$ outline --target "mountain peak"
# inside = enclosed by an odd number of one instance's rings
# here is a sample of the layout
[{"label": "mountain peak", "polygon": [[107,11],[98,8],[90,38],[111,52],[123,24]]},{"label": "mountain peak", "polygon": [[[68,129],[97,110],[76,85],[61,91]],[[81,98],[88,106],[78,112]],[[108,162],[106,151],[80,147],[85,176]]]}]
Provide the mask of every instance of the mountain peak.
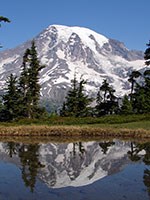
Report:
[{"label": "mountain peak", "polygon": [[46,32],[54,33],[54,32],[58,34],[58,39],[61,41],[68,41],[71,36],[73,33],[79,36],[82,41],[84,41],[84,45],[92,47],[94,44],[94,38],[95,38],[100,46],[101,46],[105,43],[108,43],[109,39],[104,36],[95,32],[96,31],[91,30],[87,28],[75,26],[71,26],[57,25],[50,25],[46,30]]}]

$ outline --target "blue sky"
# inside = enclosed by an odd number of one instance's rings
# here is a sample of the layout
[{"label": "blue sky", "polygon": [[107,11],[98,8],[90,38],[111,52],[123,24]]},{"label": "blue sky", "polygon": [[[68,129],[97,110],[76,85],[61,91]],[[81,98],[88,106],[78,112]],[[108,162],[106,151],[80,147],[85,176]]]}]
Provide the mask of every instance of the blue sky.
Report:
[{"label": "blue sky", "polygon": [[72,26],[80,26],[89,28],[93,30],[110,38],[116,39],[125,43],[128,49],[146,50],[146,44],[150,38],[150,0],[9,0],[11,1],[6,0],[1,2],[0,11],[0,15],[8,17],[12,22],[9,24],[3,23],[0,29],[0,42],[3,46],[3,50],[8,48],[12,48],[24,42],[33,38],[50,25],[54,24],[58,24]]}]

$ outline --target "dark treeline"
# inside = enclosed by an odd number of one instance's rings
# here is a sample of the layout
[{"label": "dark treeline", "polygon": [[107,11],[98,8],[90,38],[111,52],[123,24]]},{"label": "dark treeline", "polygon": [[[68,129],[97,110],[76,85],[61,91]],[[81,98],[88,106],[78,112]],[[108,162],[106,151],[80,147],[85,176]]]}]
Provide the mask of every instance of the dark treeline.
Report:
[{"label": "dark treeline", "polygon": [[[114,88],[110,85],[106,79],[103,80],[102,84],[98,90],[96,99],[89,98],[89,97],[85,92],[85,86],[86,82],[81,75],[80,81],[77,81],[76,75],[75,73],[74,78],[71,82],[71,87],[67,94],[67,95],[61,109],[60,108],[58,112],[60,116],[65,116],[82,117],[91,116],[98,117],[106,115],[119,114],[135,114],[150,113],[150,69],[146,68],[145,72],[134,71],[130,74],[128,80],[131,86],[130,94],[126,94],[122,99],[115,96],[115,92]],[[30,48],[25,51],[21,67],[22,71],[21,72],[20,77],[10,74],[6,81],[6,88],[5,93],[2,97],[0,108],[0,121],[10,121],[22,118],[41,118],[48,115],[44,108],[40,108],[39,103],[40,96],[39,73],[45,66],[41,65],[38,59],[36,48],[34,41],[33,41]],[[149,43],[144,55],[145,63],[148,67],[150,64],[150,43]],[[90,105],[95,102],[94,107]]]}]

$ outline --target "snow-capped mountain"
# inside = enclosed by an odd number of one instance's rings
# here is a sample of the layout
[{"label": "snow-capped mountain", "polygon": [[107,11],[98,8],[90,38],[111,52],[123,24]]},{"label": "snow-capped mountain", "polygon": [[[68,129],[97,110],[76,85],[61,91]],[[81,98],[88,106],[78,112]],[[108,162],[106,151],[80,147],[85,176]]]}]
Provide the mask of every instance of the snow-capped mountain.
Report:
[{"label": "snow-capped mountain", "polygon": [[[70,85],[71,80],[76,72],[77,79],[79,80],[81,76],[87,81],[86,90],[89,95],[95,96],[104,78],[107,79],[109,83],[113,86],[116,91],[116,95],[121,96],[125,94],[129,90],[128,75],[133,70],[138,70],[144,68],[143,52],[139,51],[132,51],[126,48],[124,44],[116,40],[108,38],[89,29],[80,27],[70,27],[59,25],[50,26],[36,37],[34,38],[37,48],[39,59],[46,67],[42,71],[40,75],[41,93],[41,98],[46,98],[57,104],[61,104]],[[11,72],[19,75],[21,69],[22,59],[25,50],[31,46],[31,41],[29,41],[13,49],[7,50],[0,53],[0,86],[2,90],[4,86],[6,78]]]}]

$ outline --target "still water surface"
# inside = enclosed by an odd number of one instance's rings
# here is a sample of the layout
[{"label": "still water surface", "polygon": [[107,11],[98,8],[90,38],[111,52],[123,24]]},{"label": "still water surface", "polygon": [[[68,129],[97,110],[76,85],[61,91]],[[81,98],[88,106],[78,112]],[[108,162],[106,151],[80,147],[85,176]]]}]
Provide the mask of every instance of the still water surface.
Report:
[{"label": "still water surface", "polygon": [[37,143],[4,142],[0,142],[0,200],[70,200],[146,200],[150,199],[150,142],[143,143],[124,141],[114,139],[114,140],[80,142],[53,142],[45,143],[41,142]]}]

